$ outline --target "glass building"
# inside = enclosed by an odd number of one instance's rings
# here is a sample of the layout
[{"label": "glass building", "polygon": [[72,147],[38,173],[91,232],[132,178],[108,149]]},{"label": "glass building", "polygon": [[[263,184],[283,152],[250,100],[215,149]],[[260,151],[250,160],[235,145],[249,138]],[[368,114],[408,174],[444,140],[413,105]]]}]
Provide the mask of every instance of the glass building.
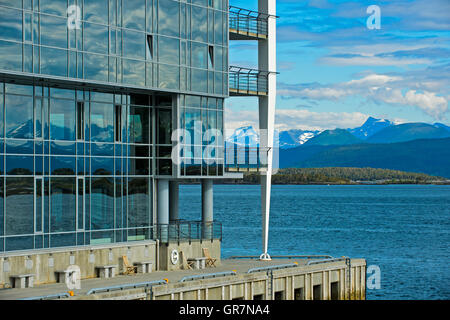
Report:
[{"label": "glass building", "polygon": [[[166,225],[177,220],[178,181],[187,178],[202,178],[202,190],[208,196],[214,178],[224,178],[224,149],[220,134],[207,134],[209,130],[223,131],[223,105],[228,93],[228,0],[0,0],[0,252],[154,239],[156,225]],[[178,140],[183,145],[174,162],[172,154]],[[191,139],[182,139],[172,133],[179,128]],[[203,211],[203,221],[212,221],[212,214]]]}]

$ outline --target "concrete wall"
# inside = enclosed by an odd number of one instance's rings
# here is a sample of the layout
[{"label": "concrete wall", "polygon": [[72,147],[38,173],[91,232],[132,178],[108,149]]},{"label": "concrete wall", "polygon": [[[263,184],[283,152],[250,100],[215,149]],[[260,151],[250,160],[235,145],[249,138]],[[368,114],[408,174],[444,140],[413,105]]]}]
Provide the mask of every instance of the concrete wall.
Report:
[{"label": "concrete wall", "polygon": [[189,242],[177,242],[157,245],[155,241],[143,241],[105,245],[47,249],[22,252],[14,252],[0,255],[0,288],[8,287],[11,282],[11,276],[22,274],[35,274],[35,284],[55,283],[57,279],[56,271],[66,270],[71,265],[76,265],[80,267],[82,279],[93,278],[97,277],[95,266],[105,265],[118,265],[117,272],[121,273],[123,269],[123,263],[122,256],[126,255],[130,263],[136,262],[149,261],[153,262],[153,270],[163,270],[168,271],[182,269],[181,255],[177,264],[172,264],[170,257],[172,250],[183,251],[187,258],[203,257],[202,248],[208,248],[211,256],[217,259],[216,266],[220,266],[220,253],[221,247],[220,240],[206,241],[193,240]]},{"label": "concrete wall", "polygon": [[76,265],[80,267],[82,279],[97,277],[95,267],[103,265],[118,265],[120,269],[116,272],[122,272],[122,256],[126,255],[130,263],[142,261],[153,261],[153,269],[156,270],[156,242],[152,241],[139,241],[139,242],[115,244],[94,246],[87,246],[53,249],[47,249],[24,252],[14,252],[0,255],[0,288],[7,287],[10,283],[12,275],[25,274],[35,274],[35,284],[53,283],[57,281],[57,276],[55,272],[67,269],[71,265]]},{"label": "concrete wall", "polygon": [[314,296],[314,287],[319,288],[317,297],[321,300],[328,300],[332,299],[331,290],[332,284],[337,282],[338,294],[333,297],[342,300],[365,300],[366,263],[364,259],[351,259],[351,283],[348,284],[345,276],[348,270],[344,262],[338,262],[274,270],[271,277],[267,272],[261,272],[216,278],[184,282],[169,283],[165,285],[160,285],[147,289],[136,289],[105,293],[89,296],[70,298],[79,300],[86,299],[123,299],[144,300],[148,299],[157,300],[230,300],[234,299],[253,300],[256,295],[267,301],[280,297],[284,300],[292,300],[299,299],[312,300]]},{"label": "concrete wall", "polygon": [[171,261],[171,254],[172,250],[176,250],[179,254],[181,250],[185,254],[187,258],[203,257],[202,249],[207,247],[212,258],[216,258],[217,260],[215,264],[219,267],[220,263],[221,245],[220,240],[205,240],[201,241],[197,240],[193,240],[190,242],[173,242],[166,244],[161,244],[159,247],[159,270],[167,270],[165,271],[180,270],[182,267],[182,262],[181,255],[179,256],[178,263],[174,265]]},{"label": "concrete wall", "polygon": [[[277,296],[285,300],[294,300],[298,298],[312,300],[314,286],[320,286],[319,300],[328,300],[332,299],[331,290],[331,284],[337,281],[338,294],[337,298],[341,300],[349,299],[356,300],[365,300],[366,263],[364,259],[351,259],[351,271],[352,275],[350,287],[347,285],[345,277],[340,276],[346,274],[347,268],[344,262],[339,262],[274,270],[271,277],[267,272],[262,272],[217,278],[169,284],[152,288],[152,299],[189,300],[230,300],[234,299],[253,300],[255,296],[261,296],[265,300],[273,300]],[[302,297],[296,297],[296,292],[304,292]]]}]

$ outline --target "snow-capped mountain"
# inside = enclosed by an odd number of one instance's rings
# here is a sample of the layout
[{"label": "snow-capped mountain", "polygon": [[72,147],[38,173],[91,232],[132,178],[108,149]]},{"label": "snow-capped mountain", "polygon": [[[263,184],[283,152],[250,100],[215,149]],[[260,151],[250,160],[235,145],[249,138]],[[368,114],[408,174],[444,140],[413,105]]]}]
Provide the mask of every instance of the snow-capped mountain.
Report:
[{"label": "snow-capped mountain", "polygon": [[[303,144],[320,133],[322,131],[312,131],[308,130],[292,129],[292,130],[277,132],[274,136],[274,146],[278,145],[280,148],[285,149],[297,147]],[[251,126],[244,126],[236,129],[231,136],[226,139],[226,144],[235,144],[240,146],[247,145],[245,146],[256,147],[259,143],[259,133]]]},{"label": "snow-capped mountain", "polygon": [[[294,129],[278,132],[274,135],[274,146],[278,145],[280,149],[289,149],[302,146],[319,145],[342,145],[362,143],[386,143],[401,142],[419,139],[426,139],[445,138],[450,135],[450,127],[441,123],[430,124],[420,123],[411,123],[403,124],[385,119],[377,119],[370,116],[361,127],[354,128],[319,131]],[[241,146],[255,147],[259,145],[259,133],[251,126],[247,126],[236,129],[233,133],[226,141],[226,144],[235,144]]]},{"label": "snow-capped mountain", "polygon": [[291,130],[279,132],[279,139],[278,144],[280,148],[285,149],[297,147],[303,144],[317,135],[322,131],[313,131],[297,129],[291,129]]},{"label": "snow-capped mountain", "polygon": [[359,127],[352,129],[347,129],[348,131],[358,138],[362,140],[366,140],[367,139],[376,133],[390,126],[392,126],[396,124],[386,119],[378,119],[371,117],[369,117],[363,125]]},{"label": "snow-capped mountain", "polygon": [[259,142],[259,135],[252,126],[244,126],[246,127],[241,127],[235,130],[233,134],[229,137],[226,139],[226,143],[235,144],[241,146],[247,146],[254,147],[258,146]]}]

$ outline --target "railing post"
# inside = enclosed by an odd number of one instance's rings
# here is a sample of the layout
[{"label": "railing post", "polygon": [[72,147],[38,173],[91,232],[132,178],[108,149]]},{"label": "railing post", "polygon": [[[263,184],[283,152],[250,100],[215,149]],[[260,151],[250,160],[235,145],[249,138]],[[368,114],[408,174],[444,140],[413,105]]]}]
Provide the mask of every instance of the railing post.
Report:
[{"label": "railing post", "polygon": [[191,225],[192,224],[188,223],[188,232],[189,244],[191,241]]}]

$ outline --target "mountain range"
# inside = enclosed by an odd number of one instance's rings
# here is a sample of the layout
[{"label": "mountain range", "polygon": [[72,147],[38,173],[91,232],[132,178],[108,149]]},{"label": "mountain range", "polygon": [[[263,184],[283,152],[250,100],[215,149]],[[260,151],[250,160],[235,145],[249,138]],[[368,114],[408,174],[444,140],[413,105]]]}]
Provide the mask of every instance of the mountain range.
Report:
[{"label": "mountain range", "polygon": [[[301,167],[309,168],[316,167],[368,167],[415,172],[441,176],[450,178],[450,127],[441,123],[428,124],[424,123],[398,123],[385,119],[377,119],[370,116],[362,126],[356,128],[338,129],[319,131],[296,129],[279,132],[278,141],[274,142],[280,146],[279,159],[280,168]],[[259,141],[256,131],[250,127],[244,127],[235,131],[239,133],[239,139],[227,139],[227,144],[232,144],[237,142],[241,145],[247,145],[244,141],[252,141],[255,147]]]}]

